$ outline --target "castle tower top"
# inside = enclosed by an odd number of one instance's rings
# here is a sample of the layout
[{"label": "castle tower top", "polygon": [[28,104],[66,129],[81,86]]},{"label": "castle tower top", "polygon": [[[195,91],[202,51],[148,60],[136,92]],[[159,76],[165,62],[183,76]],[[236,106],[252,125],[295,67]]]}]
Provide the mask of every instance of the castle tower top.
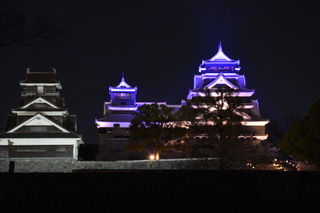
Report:
[{"label": "castle tower top", "polygon": [[218,72],[224,71],[222,72],[239,71],[240,69],[240,60],[234,60],[228,57],[223,51],[221,42],[219,42],[218,46],[218,50],[216,54],[211,58],[207,60],[203,60],[199,67],[199,72],[202,73],[215,72],[219,71]]},{"label": "castle tower top", "polygon": [[137,89],[137,87],[132,87],[128,84],[126,83],[123,72],[122,75],[122,77],[120,83],[115,87],[109,87],[110,101],[111,101],[113,105],[133,105],[135,104]]},{"label": "castle tower top", "polygon": [[218,45],[218,49],[217,53],[210,59],[206,61],[233,61],[235,60],[231,59],[227,56],[225,54],[222,49],[222,47],[221,40]]}]

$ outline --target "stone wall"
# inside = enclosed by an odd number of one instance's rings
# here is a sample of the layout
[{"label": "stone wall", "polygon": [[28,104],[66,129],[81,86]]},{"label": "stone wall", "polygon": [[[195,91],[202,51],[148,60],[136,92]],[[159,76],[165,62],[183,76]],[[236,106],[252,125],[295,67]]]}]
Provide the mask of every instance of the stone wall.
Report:
[{"label": "stone wall", "polygon": [[202,159],[191,158],[189,159],[163,159],[154,161],[146,160],[118,161],[78,161],[70,159],[52,159],[48,160],[40,159],[31,159],[8,161],[10,160],[0,160],[0,172],[5,173],[9,172],[20,173],[60,173],[83,172],[97,172],[105,170],[207,170],[218,169],[218,161],[216,158]]}]

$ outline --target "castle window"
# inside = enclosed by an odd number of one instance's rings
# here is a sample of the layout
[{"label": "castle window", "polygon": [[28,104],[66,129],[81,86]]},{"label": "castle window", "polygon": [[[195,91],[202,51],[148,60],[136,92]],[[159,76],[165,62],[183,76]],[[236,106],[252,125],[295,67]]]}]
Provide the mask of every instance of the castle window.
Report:
[{"label": "castle window", "polygon": [[17,152],[45,152],[47,151],[45,146],[18,146],[16,149]]},{"label": "castle window", "polygon": [[36,92],[37,91],[37,87],[35,86],[26,86],[25,89],[26,92]]},{"label": "castle window", "polygon": [[115,99],[131,99],[132,97],[132,95],[127,93],[115,93],[114,95]]},{"label": "castle window", "polygon": [[56,92],[56,88],[53,86],[45,86],[44,89],[45,93],[51,93]]},{"label": "castle window", "polygon": [[63,146],[57,146],[56,148],[56,152],[66,152],[67,151],[67,147]]},{"label": "castle window", "polygon": [[34,132],[48,132],[55,133],[60,132],[62,131],[57,128],[53,126],[24,126],[15,131],[18,132],[23,132],[27,133]]},{"label": "castle window", "polygon": [[217,71],[218,69],[218,68],[214,66],[212,67],[208,67],[207,70],[210,71]]},{"label": "castle window", "polygon": [[45,103],[35,103],[30,106],[32,106],[36,108],[49,108],[49,105]]},{"label": "castle window", "polygon": [[48,129],[47,128],[46,126],[29,126],[29,132],[44,132]]}]

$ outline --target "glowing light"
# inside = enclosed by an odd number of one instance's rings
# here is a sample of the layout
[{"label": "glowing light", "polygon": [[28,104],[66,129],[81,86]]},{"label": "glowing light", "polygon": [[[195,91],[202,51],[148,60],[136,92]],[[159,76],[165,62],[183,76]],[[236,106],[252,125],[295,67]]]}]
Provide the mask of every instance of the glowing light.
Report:
[{"label": "glowing light", "polygon": [[149,156],[149,160],[155,160],[155,155],[154,154],[150,154]]},{"label": "glowing light", "polygon": [[136,90],[136,86],[135,88],[121,88],[115,87],[117,88],[109,87],[109,91],[112,92],[136,92],[137,88]]},{"label": "glowing light", "polygon": [[157,154],[150,154],[149,156],[149,160],[159,160],[160,158],[160,157],[159,153],[155,153]]},{"label": "glowing light", "polygon": [[123,111],[136,111],[137,109],[137,107],[120,107],[108,106],[108,109],[112,110]]},{"label": "glowing light", "polygon": [[131,123],[132,122],[116,122],[102,121],[98,121],[96,118],[95,122],[97,126],[97,128],[107,128],[105,127],[109,128],[107,127],[111,128],[114,127],[115,124],[117,124],[121,127],[123,128],[127,128],[130,127]]}]

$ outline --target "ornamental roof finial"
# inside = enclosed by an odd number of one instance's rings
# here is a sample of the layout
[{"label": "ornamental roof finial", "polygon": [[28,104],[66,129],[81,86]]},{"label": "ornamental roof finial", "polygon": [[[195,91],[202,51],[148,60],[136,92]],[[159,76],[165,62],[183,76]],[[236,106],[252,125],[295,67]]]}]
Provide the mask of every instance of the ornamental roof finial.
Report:
[{"label": "ornamental roof finial", "polygon": [[121,81],[124,82],[125,82],[124,73],[123,71],[122,73],[122,77]]},{"label": "ornamental roof finial", "polygon": [[205,61],[205,62],[212,61],[210,62],[215,61],[235,61],[231,59],[227,56],[226,56],[222,50],[222,42],[220,41],[218,45],[218,50],[216,54],[210,59]]},{"label": "ornamental roof finial", "polygon": [[124,72],[122,72],[122,77],[121,81],[117,87],[116,85],[117,88],[122,87],[130,88],[131,86],[126,83],[125,80],[124,76]]},{"label": "ornamental roof finial", "polygon": [[218,45],[218,51],[222,51],[222,42],[220,41]]}]

